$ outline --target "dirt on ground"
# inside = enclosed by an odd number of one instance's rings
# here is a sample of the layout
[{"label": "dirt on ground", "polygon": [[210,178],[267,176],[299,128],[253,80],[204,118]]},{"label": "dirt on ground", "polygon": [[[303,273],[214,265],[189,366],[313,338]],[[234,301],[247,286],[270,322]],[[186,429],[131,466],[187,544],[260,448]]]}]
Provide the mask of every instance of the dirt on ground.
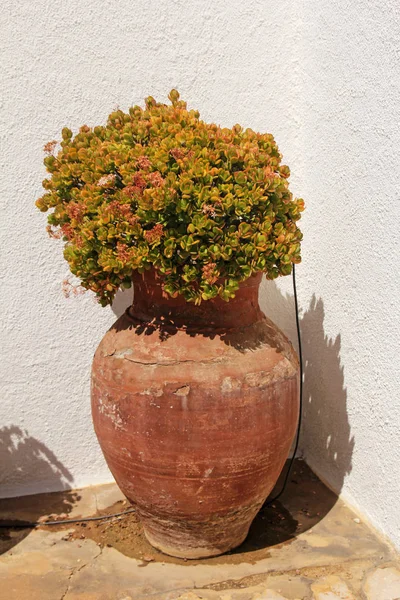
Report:
[{"label": "dirt on ground", "polygon": [[[127,556],[139,559],[144,567],[150,562],[156,562],[180,564],[237,564],[245,562],[253,563],[268,557],[272,546],[290,543],[295,536],[309,529],[321,519],[335,503],[336,497],[319,481],[306,464],[301,461],[296,461],[286,490],[281,499],[271,503],[266,503],[257,516],[252,525],[248,536],[241,546],[221,556],[197,560],[186,560],[168,556],[152,547],[145,538],[142,526],[135,512],[102,521],[88,521],[80,523],[52,526],[51,531],[66,531],[65,540],[91,539],[101,546],[112,547]],[[132,508],[127,501],[120,501],[100,512],[95,516],[117,514]],[[271,498],[280,490],[283,480],[279,480]]]}]

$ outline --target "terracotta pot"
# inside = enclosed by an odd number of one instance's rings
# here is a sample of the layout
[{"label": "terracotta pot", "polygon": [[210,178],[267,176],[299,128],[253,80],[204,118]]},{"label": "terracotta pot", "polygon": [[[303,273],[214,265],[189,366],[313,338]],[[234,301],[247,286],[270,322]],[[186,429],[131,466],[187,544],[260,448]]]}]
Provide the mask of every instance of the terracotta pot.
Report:
[{"label": "terracotta pot", "polygon": [[164,553],[179,557],[194,558],[217,555],[236,547],[245,539],[252,521],[276,482],[287,457],[295,432],[298,415],[299,366],[294,350],[284,335],[261,311],[258,304],[258,292],[261,275],[253,276],[242,284],[234,300],[226,303],[219,299],[204,302],[198,307],[179,299],[164,298],[154,271],[142,275],[134,275],[134,303],[105,335],[95,354],[92,375],[92,411],[95,430],[108,465],[123,493],[136,506],[149,542]]}]

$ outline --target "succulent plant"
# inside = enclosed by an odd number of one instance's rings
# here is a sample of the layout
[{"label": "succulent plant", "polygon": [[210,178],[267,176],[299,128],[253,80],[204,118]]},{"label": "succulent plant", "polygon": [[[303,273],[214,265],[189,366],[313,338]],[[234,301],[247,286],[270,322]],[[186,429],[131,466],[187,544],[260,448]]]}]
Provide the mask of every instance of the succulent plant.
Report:
[{"label": "succulent plant", "polygon": [[132,270],[144,271],[153,267],[161,274],[164,292],[175,298],[179,293],[188,301],[197,303],[219,296],[228,302],[233,297],[241,282],[260,270],[270,279],[291,273],[293,263],[299,263],[302,234],[296,224],[304,207],[303,199],[294,199],[288,187],[289,168],[281,164],[281,156],[272,134],[261,134],[237,125],[227,129],[200,120],[198,111],[188,109],[176,90],[169,93],[170,104],[157,103],[151,96],[145,100],[145,109],[134,105],[127,114],[120,110],[111,113],[105,126],[90,127],[83,125],[75,136],[69,128],[62,129],[61,150],[56,151],[57,142],[50,142],[44,147],[47,154],[44,163],[50,176],[42,182],[46,193],[35,203],[41,211],[53,209],[48,218],[48,234],[65,240],[64,255],[73,274],[80,278],[82,287],[94,291],[102,305],[110,304],[119,287],[130,287]]}]

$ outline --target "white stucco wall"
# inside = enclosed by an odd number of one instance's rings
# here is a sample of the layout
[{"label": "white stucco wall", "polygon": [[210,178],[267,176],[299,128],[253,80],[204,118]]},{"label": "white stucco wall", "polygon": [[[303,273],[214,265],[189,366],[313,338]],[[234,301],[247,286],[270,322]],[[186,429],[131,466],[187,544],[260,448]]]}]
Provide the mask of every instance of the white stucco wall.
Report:
[{"label": "white stucco wall", "polygon": [[[300,92],[296,102],[296,118],[301,125],[299,144],[302,150],[302,162],[295,155],[296,183],[307,203],[302,223],[304,233],[303,262],[297,269],[298,291],[302,310],[301,321],[304,364],[304,407],[301,449],[311,467],[348,502],[400,547],[400,443],[400,362],[399,358],[400,310],[399,260],[400,256],[399,210],[400,144],[399,110],[400,102],[400,64],[398,50],[400,34],[400,6],[396,0],[366,2],[341,0],[305,0],[300,8],[301,36],[299,63]],[[276,321],[291,337],[295,335],[290,314],[294,303],[273,284],[269,288],[269,303]]]},{"label": "white stucco wall", "polygon": [[[396,0],[367,3],[338,0],[242,1],[194,0],[100,2],[7,1],[2,12],[3,28],[1,142],[1,215],[2,247],[0,258],[2,333],[0,376],[3,391],[0,406],[0,480],[2,496],[87,485],[111,480],[91,428],[89,397],[89,371],[94,348],[127,299],[121,297],[114,311],[97,306],[90,296],[65,300],[60,286],[68,271],[60,250],[45,234],[45,216],[35,209],[34,201],[41,192],[43,144],[58,136],[62,127],[103,122],[116,104],[125,109],[150,94],[162,100],[173,86],[206,119],[230,126],[235,122],[274,134],[292,172],[292,189],[306,199],[307,209],[303,219],[304,261],[297,271],[301,305],[305,367],[305,421],[301,445],[310,464],[345,497],[368,515],[374,524],[400,545],[400,526],[398,506],[399,448],[396,435],[400,424],[398,340],[399,295],[396,254],[399,244],[397,221],[400,136],[395,111],[399,103],[399,75],[396,51],[400,19]],[[289,278],[277,286],[273,283],[263,287],[263,306],[292,337],[294,328]]]},{"label": "white stucco wall", "polygon": [[[302,192],[307,199],[308,210],[304,220],[304,267],[301,272],[301,296],[304,310],[303,333],[305,339],[306,379],[306,403],[303,448],[308,462],[351,502],[367,514],[371,521],[400,545],[400,443],[400,361],[399,357],[400,311],[399,259],[400,255],[399,209],[400,145],[399,109],[400,103],[400,4],[395,0],[374,1],[319,0],[305,3],[303,16],[302,97],[301,117],[305,158],[301,175]],[[316,299],[309,305],[313,293]]]}]

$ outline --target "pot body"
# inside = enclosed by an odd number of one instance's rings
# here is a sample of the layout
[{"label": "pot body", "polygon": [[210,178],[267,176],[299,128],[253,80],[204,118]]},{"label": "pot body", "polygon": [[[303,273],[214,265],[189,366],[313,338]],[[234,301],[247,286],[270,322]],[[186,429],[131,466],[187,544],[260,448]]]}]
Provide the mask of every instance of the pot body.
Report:
[{"label": "pot body", "polygon": [[187,303],[182,299],[163,298],[160,283],[152,271],[134,278],[134,303],[106,334],[96,351],[92,372],[92,412],[95,430],[108,465],[122,491],[136,507],[149,542],[163,552],[177,557],[196,558],[217,555],[236,547],[245,539],[252,521],[275,484],[285,462],[295,433],[298,416],[299,365],[294,350],[285,336],[258,308],[258,291],[261,275],[253,276],[242,284],[234,299],[228,304],[219,299],[204,302],[198,307]]}]

